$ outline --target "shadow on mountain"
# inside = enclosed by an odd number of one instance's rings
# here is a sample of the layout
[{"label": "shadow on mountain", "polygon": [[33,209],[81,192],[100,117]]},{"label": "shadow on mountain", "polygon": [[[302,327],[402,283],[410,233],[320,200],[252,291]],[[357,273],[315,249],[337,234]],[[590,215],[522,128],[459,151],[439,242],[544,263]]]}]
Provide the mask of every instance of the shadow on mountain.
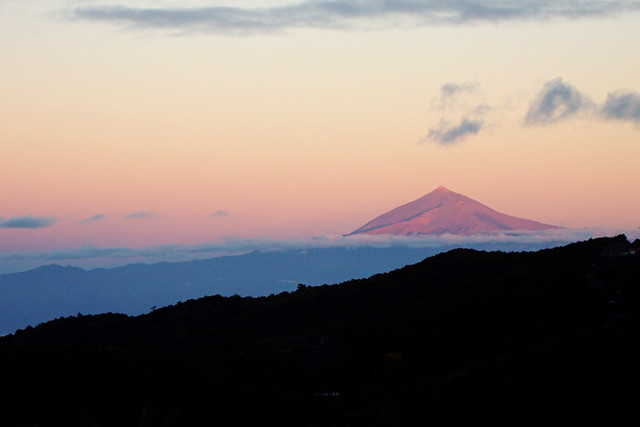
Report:
[{"label": "shadow on mountain", "polygon": [[295,292],[255,298],[211,296],[170,306],[136,317],[114,314],[62,318],[0,339],[2,419],[4,425],[38,425],[153,426],[210,425],[228,420],[240,425],[423,425],[434,421],[515,422],[584,421],[610,423],[635,415],[640,383],[640,256],[628,254],[630,245],[625,236],[592,240],[537,252],[513,253],[454,250],[392,272],[330,286],[299,286]]}]

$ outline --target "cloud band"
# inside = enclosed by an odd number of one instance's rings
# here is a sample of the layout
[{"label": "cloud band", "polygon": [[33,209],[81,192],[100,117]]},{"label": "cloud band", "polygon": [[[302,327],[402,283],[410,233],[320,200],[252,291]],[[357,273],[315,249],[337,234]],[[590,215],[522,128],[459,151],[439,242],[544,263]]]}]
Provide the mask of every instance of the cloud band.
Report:
[{"label": "cloud band", "polygon": [[461,24],[479,22],[498,22],[518,20],[533,20],[544,21],[555,18],[579,19],[585,17],[604,16],[640,10],[640,1],[624,1],[620,0],[602,1],[558,0],[554,1],[534,0],[462,0],[452,1],[430,0],[332,0],[308,0],[295,4],[261,8],[221,7],[177,8],[139,8],[123,6],[105,6],[79,7],[70,12],[72,16],[79,19],[107,22],[136,27],[188,31],[201,31],[217,33],[248,33],[282,31],[297,28],[357,28],[374,21],[383,21],[386,25],[411,20],[418,26]]},{"label": "cloud band", "polygon": [[36,229],[45,228],[51,226],[57,222],[56,218],[48,217],[41,217],[33,216],[27,215],[29,216],[16,217],[5,220],[0,218],[0,228],[10,229],[14,228],[23,229]]}]

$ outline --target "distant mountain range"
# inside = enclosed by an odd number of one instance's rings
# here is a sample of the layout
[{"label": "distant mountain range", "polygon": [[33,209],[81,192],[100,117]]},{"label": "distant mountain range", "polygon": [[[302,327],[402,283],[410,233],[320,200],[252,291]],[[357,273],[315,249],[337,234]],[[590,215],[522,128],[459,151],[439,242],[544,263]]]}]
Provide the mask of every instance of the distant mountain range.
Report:
[{"label": "distant mountain range", "polygon": [[[337,283],[352,279],[367,277],[415,263],[429,256],[458,247],[459,243],[442,243],[434,247],[406,247],[396,246],[384,248],[367,247],[349,248],[337,247],[263,252],[257,251],[246,254],[182,262],[147,264],[131,264],[120,267],[88,270],[70,266],[48,265],[24,272],[0,275],[0,335],[63,316],[114,312],[136,315],[148,312],[153,306],[160,307],[191,299],[218,294],[225,296],[239,295],[257,297],[296,289],[298,284],[317,285]],[[537,243],[488,241],[464,246],[485,250],[530,250],[557,245],[563,241]]]},{"label": "distant mountain range", "polygon": [[0,335],[63,316],[115,312],[135,315],[148,312],[152,306],[160,307],[208,295],[266,296],[272,293],[295,290],[298,284],[319,285],[366,277],[417,262],[429,256],[453,246],[435,248],[414,248],[404,247],[382,248],[332,248],[266,252],[252,252],[248,254],[182,262],[147,264],[132,264],[115,268],[86,270],[71,266],[49,265],[24,272],[0,275]]},{"label": "distant mountain range", "polygon": [[[149,264],[132,264],[116,268],[87,270],[75,267],[52,265],[44,266],[25,272],[0,275],[0,335],[63,316],[115,312],[136,315],[147,312],[153,307],[160,307],[186,300],[211,295],[265,296],[274,293],[295,290],[297,284],[318,285],[366,277],[412,264],[434,254],[454,248],[459,244],[449,243],[432,247],[344,248],[331,248],[269,252],[253,252],[249,254],[183,262]],[[514,230],[541,230],[558,227],[501,214],[467,197],[441,187],[423,197],[384,214],[356,230],[353,234],[436,235],[445,233],[467,235],[493,231]],[[552,243],[540,244],[485,242],[465,246],[486,250],[506,249],[511,250],[529,250],[552,245]]]},{"label": "distant mountain range", "polygon": [[562,228],[554,225],[545,224],[500,213],[479,202],[441,186],[435,190],[418,199],[389,211],[377,217],[348,235],[363,234],[377,235],[381,234],[410,236],[415,235],[437,235],[447,233],[455,235],[470,235],[511,230],[535,231]]}]

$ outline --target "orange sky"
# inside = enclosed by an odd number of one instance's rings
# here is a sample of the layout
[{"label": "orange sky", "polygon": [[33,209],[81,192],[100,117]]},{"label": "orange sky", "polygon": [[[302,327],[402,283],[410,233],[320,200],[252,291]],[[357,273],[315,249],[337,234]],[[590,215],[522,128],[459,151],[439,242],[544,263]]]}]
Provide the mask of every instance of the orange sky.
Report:
[{"label": "orange sky", "polygon": [[[164,244],[201,244],[226,237],[287,239],[350,232],[381,213],[444,185],[504,213],[569,227],[636,228],[640,225],[640,167],[640,53],[636,41],[638,13],[621,8],[618,14],[596,13],[590,18],[543,18],[527,15],[514,22],[491,17],[452,24],[434,18],[428,8],[413,14],[399,14],[383,0],[388,13],[352,21],[340,15],[323,17],[343,28],[327,28],[293,8],[274,7],[308,2],[128,1],[129,8],[163,10],[170,25],[133,21],[126,9],[117,20],[100,16],[118,1],[8,0],[0,2],[0,48],[3,53],[0,81],[0,201],[0,221],[29,218],[51,221],[41,228],[0,228],[0,253],[79,247],[85,245],[143,247]],[[233,6],[241,16],[259,6],[280,25],[272,32],[215,26],[204,18],[219,11],[203,9],[192,26],[170,21],[177,6],[187,10],[204,6]],[[621,89],[631,96],[625,110],[607,114],[607,96]],[[559,94],[552,106],[537,102],[545,92]],[[465,118],[480,127],[475,133],[457,127]],[[445,142],[446,131],[457,129],[463,135]],[[537,123],[526,122],[527,113],[536,108]],[[125,218],[141,211],[150,214],[143,218]],[[445,97],[445,86],[458,88]],[[613,6],[639,3],[613,1]],[[80,224],[96,214],[102,218]]]}]

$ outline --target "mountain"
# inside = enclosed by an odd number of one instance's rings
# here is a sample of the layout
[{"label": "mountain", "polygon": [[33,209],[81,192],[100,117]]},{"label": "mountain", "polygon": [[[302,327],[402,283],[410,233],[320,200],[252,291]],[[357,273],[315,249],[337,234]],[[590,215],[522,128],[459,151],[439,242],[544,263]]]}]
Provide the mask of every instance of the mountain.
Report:
[{"label": "mountain", "polygon": [[232,419],[236,425],[323,426],[413,426],[455,424],[461,421],[484,425],[525,425],[547,423],[550,419],[599,425],[617,425],[636,416],[640,390],[640,256],[628,255],[630,245],[624,235],[612,238],[601,238],[536,252],[485,252],[461,248],[431,257],[417,264],[366,279],[316,287],[298,286],[295,291],[257,298],[211,296],[178,304],[135,317],[113,314],[62,318],[0,338],[0,398],[3,426],[165,426],[212,425]]},{"label": "mountain", "polygon": [[[444,244],[433,247],[410,247],[394,246],[386,248],[364,247],[335,247],[261,252],[257,251],[246,254],[180,262],[148,264],[131,264],[120,267],[88,270],[70,266],[48,265],[24,272],[0,275],[0,335],[11,333],[17,329],[35,325],[52,319],[81,313],[86,315],[113,312],[136,315],[148,312],[152,306],[161,307],[190,299],[219,294],[223,296],[241,295],[257,297],[296,289],[297,284],[319,285],[366,277],[415,263],[425,258],[455,248],[454,243]],[[470,246],[479,250],[501,250],[520,251],[558,245],[567,242],[559,240],[536,243],[488,241],[474,243]]]},{"label": "mountain", "polygon": [[496,211],[470,198],[441,186],[435,190],[418,199],[387,212],[381,215],[349,234],[369,234],[376,235],[381,234],[410,236],[415,235],[437,235],[445,233],[457,235],[471,235],[475,234],[509,230],[524,230],[533,231],[562,228],[556,226],[510,216]]},{"label": "mountain", "polygon": [[453,249],[449,246],[438,248],[411,248],[403,247],[381,248],[326,248],[265,252],[252,252],[247,254],[173,263],[133,264],[115,268],[86,270],[75,267],[52,265],[43,266],[30,271],[0,275],[0,335],[63,316],[114,312],[136,315],[148,312],[152,306],[160,307],[191,299],[218,294],[225,296],[239,295],[257,297],[296,289],[297,284],[318,285],[366,277],[417,262],[440,251]]}]

